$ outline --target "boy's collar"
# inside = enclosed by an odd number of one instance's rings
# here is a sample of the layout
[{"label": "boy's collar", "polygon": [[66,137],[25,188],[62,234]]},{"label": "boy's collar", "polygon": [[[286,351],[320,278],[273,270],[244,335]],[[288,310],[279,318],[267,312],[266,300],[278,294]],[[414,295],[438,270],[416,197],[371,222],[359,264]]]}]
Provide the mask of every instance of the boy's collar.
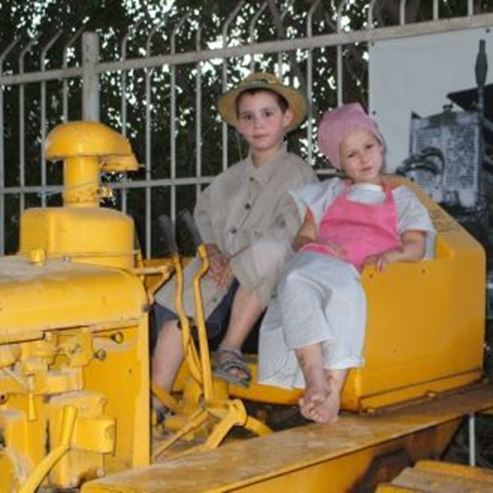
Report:
[{"label": "boy's collar", "polygon": [[270,160],[264,163],[260,167],[256,167],[253,162],[250,153],[246,159],[247,165],[247,179],[253,179],[259,182],[264,185],[267,184],[270,179],[274,173],[278,165],[284,160],[287,153],[287,146],[284,142],[274,157]]}]

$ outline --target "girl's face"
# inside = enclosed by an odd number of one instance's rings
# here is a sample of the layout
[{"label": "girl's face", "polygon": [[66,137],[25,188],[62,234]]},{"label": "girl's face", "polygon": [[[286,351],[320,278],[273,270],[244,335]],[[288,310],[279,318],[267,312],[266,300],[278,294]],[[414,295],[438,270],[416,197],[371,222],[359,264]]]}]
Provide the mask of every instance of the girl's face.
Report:
[{"label": "girl's face", "polygon": [[381,184],[380,172],[383,165],[383,146],[373,133],[368,130],[362,128],[358,128],[353,130],[343,138],[340,144],[340,160],[342,168],[354,183],[364,183]]}]

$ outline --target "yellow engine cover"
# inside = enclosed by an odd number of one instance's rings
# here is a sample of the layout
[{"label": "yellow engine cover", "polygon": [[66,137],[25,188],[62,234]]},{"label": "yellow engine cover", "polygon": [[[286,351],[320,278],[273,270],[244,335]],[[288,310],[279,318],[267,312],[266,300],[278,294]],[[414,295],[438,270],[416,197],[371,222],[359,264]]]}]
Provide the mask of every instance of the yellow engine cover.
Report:
[{"label": "yellow engine cover", "polygon": [[134,239],[134,223],[130,217],[116,210],[104,208],[35,208],[27,210],[22,214],[20,229],[20,254],[29,255],[31,251],[40,249],[45,251],[48,257],[70,257],[73,261],[87,263],[129,268],[134,266],[135,262]]},{"label": "yellow engine cover", "polygon": [[[148,297],[141,280],[137,275],[122,269],[58,260],[47,260],[34,263],[20,255],[0,258],[0,430],[5,446],[0,448],[0,485],[26,481],[27,477],[44,479],[40,468],[48,453],[57,453],[62,434],[71,433],[69,448],[51,470],[46,482],[56,488],[78,487],[83,481],[115,471],[148,464],[150,452],[149,422]],[[61,417],[70,409],[75,410],[75,421],[71,432]]]},{"label": "yellow engine cover", "polygon": [[12,342],[36,338],[46,331],[84,326],[104,327],[121,325],[123,323],[139,319],[145,313],[147,298],[141,282],[137,277],[125,271],[59,260],[49,260],[41,265],[32,265],[26,258],[20,256],[0,257],[0,343]]}]

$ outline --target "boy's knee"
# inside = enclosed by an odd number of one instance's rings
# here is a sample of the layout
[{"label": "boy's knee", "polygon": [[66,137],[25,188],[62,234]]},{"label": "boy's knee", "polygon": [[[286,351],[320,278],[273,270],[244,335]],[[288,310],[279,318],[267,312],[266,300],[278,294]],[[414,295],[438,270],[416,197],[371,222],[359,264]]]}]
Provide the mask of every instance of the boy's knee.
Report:
[{"label": "boy's knee", "polygon": [[280,240],[261,239],[253,244],[251,247],[251,251],[257,271],[261,274],[268,277],[271,275],[275,275],[281,271],[286,261],[292,253],[290,245],[288,241]]},{"label": "boy's knee", "polygon": [[180,330],[178,324],[178,319],[170,319],[166,320],[160,322],[159,324],[155,326],[154,331],[155,331],[153,349],[158,345],[161,340],[172,335],[176,337],[180,335]]}]

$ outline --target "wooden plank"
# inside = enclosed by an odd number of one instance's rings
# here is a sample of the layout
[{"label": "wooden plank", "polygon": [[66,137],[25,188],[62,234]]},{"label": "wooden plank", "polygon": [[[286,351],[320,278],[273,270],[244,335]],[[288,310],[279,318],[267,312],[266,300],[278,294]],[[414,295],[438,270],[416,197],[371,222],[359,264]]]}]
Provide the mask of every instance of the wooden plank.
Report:
[{"label": "wooden plank", "polygon": [[177,492],[184,493],[203,491],[228,491],[244,488],[284,475],[294,476],[298,471],[345,456],[349,456],[371,447],[420,432],[477,412],[493,407],[493,384],[483,384],[475,387],[458,391],[451,395],[438,397],[429,401],[383,412],[374,416],[343,415],[337,424],[330,426],[312,424],[276,433],[268,436],[233,442],[212,451],[169,460],[146,468],[124,472],[86,483],[82,489],[83,493],[107,491],[145,491],[151,493]]}]

